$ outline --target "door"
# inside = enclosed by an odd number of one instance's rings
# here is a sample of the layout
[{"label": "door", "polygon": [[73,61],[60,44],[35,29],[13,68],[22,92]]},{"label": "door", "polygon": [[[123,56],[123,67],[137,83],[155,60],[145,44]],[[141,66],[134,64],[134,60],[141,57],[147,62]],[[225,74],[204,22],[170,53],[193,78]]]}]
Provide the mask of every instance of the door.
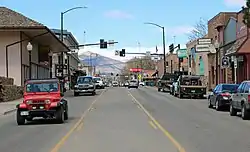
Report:
[{"label": "door", "polygon": [[211,101],[212,105],[215,105],[216,100],[218,93],[219,91],[220,93],[221,84],[217,85],[213,91],[212,97]]},{"label": "door", "polygon": [[241,101],[242,95],[241,95],[244,91],[245,82],[242,82],[239,87],[238,86],[237,92],[233,98],[233,106],[236,107],[238,108],[236,109],[241,108]]}]

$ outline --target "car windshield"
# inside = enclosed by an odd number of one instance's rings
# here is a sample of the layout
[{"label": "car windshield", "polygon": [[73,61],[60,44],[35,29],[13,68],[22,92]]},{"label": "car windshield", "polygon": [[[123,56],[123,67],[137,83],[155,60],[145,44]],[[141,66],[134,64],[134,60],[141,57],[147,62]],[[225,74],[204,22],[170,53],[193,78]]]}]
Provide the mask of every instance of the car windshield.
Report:
[{"label": "car windshield", "polygon": [[95,81],[101,81],[101,78],[94,78]]},{"label": "car windshield", "polygon": [[227,91],[236,92],[239,85],[234,85],[230,84],[226,85],[228,84],[224,85],[222,85],[222,91]]},{"label": "car windshield", "polygon": [[46,83],[30,83],[26,84],[26,92],[57,92],[59,89],[58,83],[54,82],[50,82]]},{"label": "car windshield", "polygon": [[78,84],[91,83],[92,82],[92,78],[90,77],[79,77],[77,81]]},{"label": "car windshield", "polygon": [[134,80],[129,81],[132,83],[136,83],[138,81]]}]

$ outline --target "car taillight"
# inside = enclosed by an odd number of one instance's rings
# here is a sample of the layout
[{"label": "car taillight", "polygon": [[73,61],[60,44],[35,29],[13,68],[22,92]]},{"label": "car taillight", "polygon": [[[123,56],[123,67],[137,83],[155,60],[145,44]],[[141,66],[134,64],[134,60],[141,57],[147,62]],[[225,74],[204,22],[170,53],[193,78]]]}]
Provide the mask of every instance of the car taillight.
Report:
[{"label": "car taillight", "polygon": [[248,95],[248,101],[250,104],[250,95]]},{"label": "car taillight", "polygon": [[221,93],[221,96],[230,96],[230,94],[228,93]]}]

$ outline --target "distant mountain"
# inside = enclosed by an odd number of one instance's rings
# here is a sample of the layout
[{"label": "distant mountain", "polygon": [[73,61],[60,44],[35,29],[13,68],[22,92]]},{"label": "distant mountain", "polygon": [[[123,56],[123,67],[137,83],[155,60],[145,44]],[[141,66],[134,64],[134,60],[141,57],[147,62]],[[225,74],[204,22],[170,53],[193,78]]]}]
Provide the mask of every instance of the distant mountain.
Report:
[{"label": "distant mountain", "polygon": [[100,71],[103,74],[110,74],[111,72],[114,73],[120,73],[123,68],[125,65],[125,63],[120,61],[116,60],[103,56],[99,54],[93,53],[89,51],[85,52],[83,52],[83,53],[79,55],[80,60],[85,64],[89,65],[90,66],[96,66],[96,71]]}]

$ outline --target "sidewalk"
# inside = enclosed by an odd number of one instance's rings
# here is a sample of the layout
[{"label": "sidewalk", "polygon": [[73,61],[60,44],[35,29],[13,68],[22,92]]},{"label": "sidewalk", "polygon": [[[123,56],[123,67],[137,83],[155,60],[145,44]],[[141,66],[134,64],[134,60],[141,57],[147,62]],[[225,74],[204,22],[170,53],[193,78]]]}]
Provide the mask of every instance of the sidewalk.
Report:
[{"label": "sidewalk", "polygon": [[0,103],[0,117],[2,115],[6,115],[7,114],[15,111],[16,109],[16,105],[21,102],[22,102],[23,98],[21,98],[19,99],[7,102],[4,102]]}]

